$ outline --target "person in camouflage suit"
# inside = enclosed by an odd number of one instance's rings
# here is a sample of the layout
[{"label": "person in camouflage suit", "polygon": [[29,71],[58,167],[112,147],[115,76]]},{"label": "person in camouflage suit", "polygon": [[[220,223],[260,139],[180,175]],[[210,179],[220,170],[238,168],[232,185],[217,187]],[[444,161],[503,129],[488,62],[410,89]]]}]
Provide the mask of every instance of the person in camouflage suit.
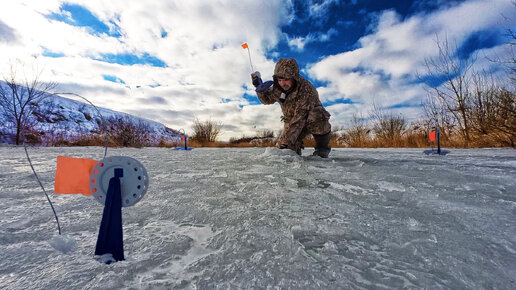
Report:
[{"label": "person in camouflage suit", "polygon": [[314,155],[327,158],[331,150],[329,145],[331,126],[329,122],[330,114],[324,108],[319,99],[318,93],[312,84],[300,75],[297,62],[293,59],[279,59],[275,67],[273,81],[262,83],[259,71],[251,74],[259,100],[266,105],[278,102],[281,107],[283,115],[284,128],[278,142],[279,148],[284,149],[288,148],[300,155],[303,148],[303,139],[309,134],[313,135],[316,142]]}]

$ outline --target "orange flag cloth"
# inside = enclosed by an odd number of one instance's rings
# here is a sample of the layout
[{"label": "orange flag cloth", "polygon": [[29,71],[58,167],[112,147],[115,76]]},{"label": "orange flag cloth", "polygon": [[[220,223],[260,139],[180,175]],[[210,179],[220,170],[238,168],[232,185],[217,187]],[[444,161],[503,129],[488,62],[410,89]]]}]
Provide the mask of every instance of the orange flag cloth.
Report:
[{"label": "orange flag cloth", "polygon": [[54,192],[57,194],[77,194],[92,195],[89,186],[89,178],[92,168],[99,162],[91,159],[76,158],[61,156],[57,156],[57,168],[55,178]]},{"label": "orange flag cloth", "polygon": [[429,135],[429,141],[431,142],[436,140],[436,131],[432,131],[434,132],[430,132]]},{"label": "orange flag cloth", "polygon": [[244,49],[248,48],[248,44],[246,43],[245,43],[241,45],[243,49]]}]

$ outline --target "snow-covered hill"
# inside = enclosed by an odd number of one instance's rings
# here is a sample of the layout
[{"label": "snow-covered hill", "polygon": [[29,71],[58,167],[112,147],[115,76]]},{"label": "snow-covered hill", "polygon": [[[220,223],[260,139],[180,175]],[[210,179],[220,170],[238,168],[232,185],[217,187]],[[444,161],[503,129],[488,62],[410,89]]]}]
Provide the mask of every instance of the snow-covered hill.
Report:
[{"label": "snow-covered hill", "polygon": [[[93,106],[88,103],[58,96],[53,96],[42,100],[36,104],[31,117],[31,127],[41,135],[43,142],[58,138],[72,139],[81,136],[90,135],[94,133],[102,133],[101,120],[121,120],[148,130],[148,139],[150,145],[154,145],[161,140],[168,142],[179,142],[183,139],[181,133],[176,130],[171,129],[160,123],[146,119],[136,117],[126,113],[119,112],[104,108],[97,107],[98,111]],[[14,136],[16,129],[12,122],[6,121],[0,110],[0,143],[14,143]]]}]

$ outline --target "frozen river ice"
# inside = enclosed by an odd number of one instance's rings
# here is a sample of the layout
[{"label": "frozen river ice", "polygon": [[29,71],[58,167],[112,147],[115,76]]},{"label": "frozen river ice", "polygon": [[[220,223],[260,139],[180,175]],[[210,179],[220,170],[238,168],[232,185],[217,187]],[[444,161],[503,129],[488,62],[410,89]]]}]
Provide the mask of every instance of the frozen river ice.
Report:
[{"label": "frozen river ice", "polygon": [[273,148],[201,148],[186,152],[162,148],[126,149],[108,149],[108,155],[126,155],[139,160],[147,169],[150,179],[150,187],[145,197],[133,207],[123,208],[125,260],[108,266],[97,262],[93,255],[103,207],[91,197],[80,195],[54,195],[52,191],[57,155],[101,159],[104,148],[28,148],[34,165],[54,203],[64,235],[76,241],[77,247],[65,254],[51,246],[57,228],[50,207],[30,170],[21,147],[0,147],[0,289],[106,289],[113,288],[146,289],[194,288],[205,289],[223,288],[384,289],[398,288],[461,289],[516,289],[516,151],[508,149],[457,149],[445,156],[425,156],[420,149],[334,149],[328,160],[310,156],[311,150],[305,150],[303,157]]}]

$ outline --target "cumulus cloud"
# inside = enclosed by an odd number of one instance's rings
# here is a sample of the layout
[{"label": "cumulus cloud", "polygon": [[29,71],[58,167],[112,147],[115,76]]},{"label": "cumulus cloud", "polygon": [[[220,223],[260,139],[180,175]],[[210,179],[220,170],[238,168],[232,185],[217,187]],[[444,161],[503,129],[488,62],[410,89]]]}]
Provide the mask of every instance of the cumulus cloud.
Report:
[{"label": "cumulus cloud", "polygon": [[289,47],[294,50],[299,52],[303,51],[308,43],[317,42],[326,42],[330,41],[333,36],[338,35],[338,31],[334,28],[330,28],[326,33],[310,33],[303,37],[291,37],[287,34],[284,34],[284,36],[287,40]]},{"label": "cumulus cloud", "polygon": [[[321,99],[328,101],[346,98],[361,105],[370,106],[374,103],[384,107],[394,107],[401,104],[412,104],[417,107],[425,95],[424,85],[418,82],[417,74],[424,71],[424,59],[437,56],[436,36],[445,37],[454,41],[460,45],[473,33],[481,30],[500,26],[502,12],[515,9],[510,0],[495,0],[493,1],[469,1],[448,9],[439,10],[429,14],[422,13],[403,19],[393,10],[383,11],[379,16],[370,34],[360,38],[356,49],[325,57],[320,61],[309,66],[308,72],[311,77],[328,83],[326,90],[322,92]],[[417,111],[409,106],[399,106],[406,107],[403,111],[407,114],[409,118],[417,116]],[[344,123],[343,118],[339,122]]]},{"label": "cumulus cloud", "polygon": [[[226,125],[222,140],[268,129],[276,131],[281,128],[279,106],[253,106],[242,96],[255,94],[249,75],[251,71],[247,52],[239,46],[244,42],[248,42],[254,67],[262,72],[263,79],[271,79],[274,63],[269,57],[278,57],[277,44],[285,40],[296,51],[306,50],[310,43],[332,41],[338,33],[333,27],[320,33],[313,32],[300,37],[288,37],[280,30],[295,18],[294,2],[277,0],[263,1],[245,0],[241,1],[161,0],[152,1],[120,0],[70,0],[65,3],[79,6],[109,28],[99,32],[50,15],[74,16],[66,10],[62,0],[20,0],[3,2],[0,11],[0,71],[6,72],[13,60],[43,68],[43,79],[59,82],[59,91],[79,93],[97,105],[134,114],[161,122],[173,128],[189,129],[194,119],[212,118]],[[338,123],[350,117],[353,112],[365,112],[373,101],[386,106],[416,103],[423,92],[421,85],[414,82],[415,72],[420,69],[424,58],[436,55],[434,36],[445,34],[461,43],[474,31],[497,25],[502,12],[513,10],[511,0],[470,1],[428,14],[421,13],[403,20],[394,10],[381,12],[370,33],[359,40],[355,49],[327,57],[308,67],[309,77],[325,83],[318,88],[322,100],[327,102],[348,99],[354,103],[329,105],[333,120]],[[326,22],[324,15],[335,5],[342,5],[337,0],[307,2],[308,19]],[[131,66],[117,63],[116,58],[125,55],[136,57]]]},{"label": "cumulus cloud", "polygon": [[[241,107],[249,104],[242,96],[250,83],[250,69],[247,53],[239,45],[244,42],[248,43],[255,67],[259,67],[264,73],[273,71],[274,63],[265,57],[265,53],[276,45],[282,36],[279,27],[292,19],[290,7],[281,1],[220,1],[216,2],[196,1],[153,1],[149,2],[120,0],[107,1],[93,0],[72,0],[65,3],[79,6],[113,30],[117,30],[119,35],[108,33],[93,33],[89,27],[71,25],[73,20],[60,21],[58,17],[48,15],[67,15],[61,0],[22,0],[3,3],[0,12],[2,35],[11,39],[15,33],[21,37],[16,44],[0,45],[1,70],[6,71],[10,59],[19,59],[30,66],[34,62],[44,69],[42,77],[61,83],[59,90],[79,93],[98,105],[127,112],[139,112],[143,116],[160,121],[173,128],[177,126],[190,127],[184,122],[192,122],[195,116],[202,118],[211,116],[227,124],[233,123],[240,126],[242,132],[251,132],[255,126],[252,121],[238,125],[244,113],[253,118],[256,125],[269,116],[270,123],[278,123],[269,110]],[[141,57],[146,55],[164,62],[166,66],[158,67],[147,64],[121,65],[112,60],[110,64],[101,60],[107,55],[114,59],[123,54]],[[169,107],[167,111],[188,112],[189,119],[185,119],[185,114],[178,114],[183,118],[176,118],[165,110],[156,110],[156,103]],[[220,103],[221,98],[228,100],[224,105]],[[267,113],[261,115],[250,111]],[[229,134],[241,134],[235,131]]]},{"label": "cumulus cloud", "polygon": [[12,42],[16,40],[16,37],[13,29],[0,20],[0,42]]}]

